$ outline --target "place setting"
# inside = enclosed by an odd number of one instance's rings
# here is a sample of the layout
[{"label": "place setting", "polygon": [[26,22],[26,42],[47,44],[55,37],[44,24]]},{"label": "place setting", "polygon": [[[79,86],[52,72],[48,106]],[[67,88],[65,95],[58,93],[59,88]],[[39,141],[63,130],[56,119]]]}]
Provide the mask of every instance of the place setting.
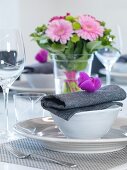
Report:
[{"label": "place setting", "polygon": [[[10,146],[16,150],[8,149],[8,144],[5,145],[1,152],[10,153],[8,157],[3,157],[3,161],[11,162],[15,161],[19,164],[27,165],[40,168],[42,167],[55,169],[57,168],[68,169],[72,168],[77,169],[81,169],[88,166],[91,168],[95,167],[94,160],[98,159],[99,167],[101,169],[112,168],[119,165],[124,163],[127,159],[126,154],[127,150],[126,149],[127,140],[126,131],[126,125],[127,119],[117,118],[118,114],[122,108],[122,102],[126,97],[126,92],[120,87],[116,85],[108,85],[101,87],[101,82],[99,78],[92,78],[96,81],[91,81],[90,77],[85,73],[81,73],[78,81],[82,90],[77,92],[65,94],[45,95],[40,100],[42,108],[51,112],[51,116],[45,116],[23,120],[20,120],[26,118],[19,118],[17,123],[14,126],[15,132],[22,136],[26,138],[11,142],[9,142],[9,147]],[[18,153],[17,150],[22,152],[26,154],[31,154],[31,158],[18,159],[13,155]],[[89,83],[98,82],[98,85],[94,89],[90,88],[85,84],[89,81]],[[121,161],[117,162],[116,159],[115,154],[118,158],[122,153]],[[45,156],[54,159],[58,161],[58,163],[51,160],[45,159]],[[113,164],[107,161],[109,157],[115,157],[114,159],[112,158]],[[68,163],[76,166],[69,167],[65,164]],[[60,161],[64,161],[64,165],[59,164]],[[92,159],[93,162],[87,161]],[[36,100],[34,102],[36,105]],[[96,98],[96,100],[92,99]],[[42,157],[44,154],[44,158]]]},{"label": "place setting", "polygon": [[[123,89],[116,85],[109,85],[103,87],[96,92],[90,93],[86,91],[81,91],[69,94],[62,94],[45,96],[41,102],[42,107],[50,112],[52,117],[37,118],[19,122],[19,123],[14,126],[15,131],[24,136],[40,140],[47,148],[59,151],[70,152],[82,152],[87,153],[106,152],[110,151],[117,150],[126,146],[126,136],[119,126],[113,128],[112,126],[116,119],[118,114],[120,111],[123,104],[117,101],[124,100],[126,97],[126,93]],[[79,82],[82,83],[83,76],[88,78],[88,74],[82,73],[80,75]],[[97,81],[101,81],[98,78]],[[67,145],[69,141],[70,145]],[[82,88],[86,88],[85,86]],[[86,89],[89,91],[90,89]],[[92,99],[96,98],[96,100]]]}]

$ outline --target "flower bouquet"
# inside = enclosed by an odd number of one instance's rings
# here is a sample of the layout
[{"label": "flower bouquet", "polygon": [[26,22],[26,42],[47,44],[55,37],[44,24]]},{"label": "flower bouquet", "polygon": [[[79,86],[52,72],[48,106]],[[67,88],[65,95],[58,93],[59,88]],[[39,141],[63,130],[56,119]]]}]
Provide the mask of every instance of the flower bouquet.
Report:
[{"label": "flower bouquet", "polygon": [[57,16],[50,19],[48,24],[47,25],[43,25],[36,28],[34,33],[31,34],[31,36],[37,43],[40,47],[45,49],[49,51],[50,56],[54,56],[54,60],[59,62],[55,65],[57,65],[59,69],[63,69],[64,75],[65,75],[64,86],[63,92],[65,93],[72,92],[80,90],[79,89],[77,85],[77,80],[76,75],[81,71],[85,70],[87,67],[92,54],[97,50],[105,47],[109,48],[113,48],[113,43],[115,36],[111,34],[111,29],[106,28],[105,23],[105,22],[97,20],[95,17],[88,15],[83,15],[75,17],[68,13],[64,16]]}]

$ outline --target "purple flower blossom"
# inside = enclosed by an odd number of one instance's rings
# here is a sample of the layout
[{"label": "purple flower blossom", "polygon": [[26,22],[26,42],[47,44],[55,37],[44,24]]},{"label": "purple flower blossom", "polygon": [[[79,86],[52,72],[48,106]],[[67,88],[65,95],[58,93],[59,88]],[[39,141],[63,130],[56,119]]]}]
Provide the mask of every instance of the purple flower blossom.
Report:
[{"label": "purple flower blossom", "polygon": [[36,54],[35,58],[38,62],[43,63],[47,62],[48,58],[48,51],[44,49],[42,49]]},{"label": "purple flower blossom", "polygon": [[101,87],[102,83],[100,78],[96,77],[90,77],[84,72],[80,72],[80,74],[78,80],[78,85],[82,90],[86,90],[88,92],[95,92],[96,91]]}]

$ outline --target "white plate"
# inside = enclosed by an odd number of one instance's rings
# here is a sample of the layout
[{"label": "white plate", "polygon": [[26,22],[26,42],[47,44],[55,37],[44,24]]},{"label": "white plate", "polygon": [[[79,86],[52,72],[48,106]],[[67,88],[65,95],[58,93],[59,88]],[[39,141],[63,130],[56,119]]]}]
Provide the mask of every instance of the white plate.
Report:
[{"label": "white plate", "polygon": [[[127,84],[127,73],[117,72],[115,71],[111,71],[111,76],[115,82],[117,82],[121,84]],[[100,69],[99,71],[101,74],[106,75],[106,70],[104,69]]]},{"label": "white plate", "polygon": [[27,81],[15,81],[14,83],[10,88],[10,89],[18,91],[31,92],[41,92],[50,93],[54,93],[54,89],[48,88],[32,88]]},{"label": "white plate", "polygon": [[35,74],[37,73],[31,74],[30,73],[28,74],[29,73],[23,75],[27,78],[26,79],[31,86],[31,87],[36,88],[55,88],[54,81],[54,74]]},{"label": "white plate", "polygon": [[[125,78],[126,77],[127,79],[127,73],[122,73],[114,71],[111,71],[111,75],[113,76],[120,77],[124,77]],[[106,75],[106,70],[105,69],[101,69],[98,71],[102,74]]]},{"label": "white plate", "polygon": [[19,134],[29,138],[36,139],[43,143],[43,146],[51,150],[60,151],[60,152],[79,153],[103,153],[115,151],[119,150],[123,148],[127,145],[127,138],[125,130],[120,129],[120,126],[124,126],[127,125],[127,119],[121,119],[119,118],[115,123],[115,124],[107,135],[100,139],[87,140],[79,139],[74,139],[66,138],[57,127],[54,123],[51,117],[46,117],[44,118],[37,118],[28,120],[21,122],[20,122],[14,126],[14,130]]}]

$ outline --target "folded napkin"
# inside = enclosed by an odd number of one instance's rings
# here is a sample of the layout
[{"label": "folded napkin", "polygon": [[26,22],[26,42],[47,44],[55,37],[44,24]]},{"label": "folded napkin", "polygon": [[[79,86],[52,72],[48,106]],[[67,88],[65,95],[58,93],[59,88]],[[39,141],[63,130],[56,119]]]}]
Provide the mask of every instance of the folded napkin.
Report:
[{"label": "folded napkin", "polygon": [[27,66],[25,66],[23,73],[39,73],[48,74],[52,74],[53,72],[53,63],[51,62],[47,62],[45,63],[37,63]]},{"label": "folded napkin", "polygon": [[53,95],[46,96],[41,100],[41,104],[43,108],[62,118],[66,120],[68,120],[76,113],[83,111],[100,110],[105,109],[113,105],[117,105],[122,106],[122,103],[115,101],[120,101],[125,99],[126,97],[126,93],[123,89],[116,85],[109,85],[103,87],[97,91],[93,93],[89,93],[85,91],[81,91],[72,93],[65,94]]}]

